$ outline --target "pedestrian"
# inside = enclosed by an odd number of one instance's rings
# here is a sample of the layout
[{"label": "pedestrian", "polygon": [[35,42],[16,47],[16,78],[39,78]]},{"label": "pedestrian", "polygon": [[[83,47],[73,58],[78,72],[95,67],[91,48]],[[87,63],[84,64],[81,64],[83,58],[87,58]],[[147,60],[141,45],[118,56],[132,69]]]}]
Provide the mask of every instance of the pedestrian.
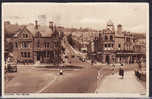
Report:
[{"label": "pedestrian", "polygon": [[139,60],[138,65],[138,66],[141,71],[142,66],[140,61]]},{"label": "pedestrian", "polygon": [[124,68],[123,70],[120,66],[119,73],[119,74],[122,78],[123,80],[124,76]]},{"label": "pedestrian", "polygon": [[115,65],[113,63],[112,68],[112,76],[114,74],[115,70]]},{"label": "pedestrian", "polygon": [[122,69],[122,80],[124,77],[124,69]]},{"label": "pedestrian", "polygon": [[120,63],[121,66],[123,66],[123,63]]},{"label": "pedestrian", "polygon": [[94,61],[92,59],[91,61],[91,65],[93,65]]},{"label": "pedestrian", "polygon": [[119,69],[119,76],[123,75],[122,74],[122,71],[120,67]]}]

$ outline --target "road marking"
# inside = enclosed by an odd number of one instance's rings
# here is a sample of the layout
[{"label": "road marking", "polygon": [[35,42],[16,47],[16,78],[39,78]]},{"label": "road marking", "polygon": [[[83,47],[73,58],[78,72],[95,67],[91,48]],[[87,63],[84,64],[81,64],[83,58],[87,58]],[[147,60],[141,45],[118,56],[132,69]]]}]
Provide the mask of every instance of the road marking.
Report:
[{"label": "road marking", "polygon": [[41,93],[42,92],[50,86],[53,82],[57,80],[57,77],[55,77],[52,81],[45,86],[36,93]]},{"label": "road marking", "polygon": [[99,70],[97,74],[97,80],[99,80],[103,77],[102,70]]}]

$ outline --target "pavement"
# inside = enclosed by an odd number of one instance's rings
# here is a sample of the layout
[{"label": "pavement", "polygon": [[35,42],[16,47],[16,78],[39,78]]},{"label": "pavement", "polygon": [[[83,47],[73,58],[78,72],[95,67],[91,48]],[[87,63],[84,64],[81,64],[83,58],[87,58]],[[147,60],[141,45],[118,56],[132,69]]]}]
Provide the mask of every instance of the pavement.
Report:
[{"label": "pavement", "polygon": [[145,93],[145,91],[146,91],[144,86],[138,81],[134,74],[134,71],[126,71],[124,75],[124,76],[123,80],[118,74],[118,73],[113,74],[115,75],[110,75],[106,77],[101,81],[99,82],[98,87],[96,91],[96,93],[129,93],[134,94],[132,93],[141,94]]}]

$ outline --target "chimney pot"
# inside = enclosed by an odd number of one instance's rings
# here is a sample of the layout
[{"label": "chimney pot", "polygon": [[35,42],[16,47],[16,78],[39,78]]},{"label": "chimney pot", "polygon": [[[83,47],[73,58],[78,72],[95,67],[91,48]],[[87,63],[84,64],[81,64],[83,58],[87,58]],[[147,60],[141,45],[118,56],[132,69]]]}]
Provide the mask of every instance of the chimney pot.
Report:
[{"label": "chimney pot", "polygon": [[39,21],[35,20],[35,29],[38,29],[38,22]]},{"label": "chimney pot", "polygon": [[51,20],[49,23],[49,28],[53,30],[52,31],[54,30],[53,26],[54,28],[53,23]]}]

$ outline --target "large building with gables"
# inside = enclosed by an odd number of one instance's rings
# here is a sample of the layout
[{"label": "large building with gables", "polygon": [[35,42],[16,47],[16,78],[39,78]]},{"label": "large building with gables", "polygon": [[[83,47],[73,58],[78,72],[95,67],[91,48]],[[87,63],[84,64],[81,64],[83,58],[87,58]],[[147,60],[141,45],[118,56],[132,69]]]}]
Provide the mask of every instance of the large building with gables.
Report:
[{"label": "large building with gables", "polygon": [[[94,42],[93,40],[94,45],[92,47],[94,47],[94,50],[89,52],[88,55],[93,57],[93,60],[96,60],[103,63],[109,63],[107,64],[114,63],[125,63],[129,64],[132,63],[136,63],[140,61],[144,61],[145,63],[146,55],[146,39],[144,38],[140,39],[136,37],[137,36],[132,34],[134,33],[128,32],[123,30],[123,28],[121,24],[118,24],[116,29],[115,30],[115,26],[111,20],[109,20],[106,25],[106,28],[101,31],[99,31],[99,33],[98,37],[94,38]],[[92,44],[91,42],[89,46],[91,47]],[[140,42],[138,41],[142,41],[142,43]]]},{"label": "large building with gables", "polygon": [[20,28],[13,37],[12,39],[13,45],[13,53],[14,57],[17,61],[17,63],[24,63],[22,64],[29,63],[34,63],[38,62],[43,63],[52,63],[56,64],[61,62],[62,61],[61,56],[61,54],[64,48],[62,47],[61,42],[62,39],[64,34],[63,33],[62,31],[56,28],[57,27],[53,25],[53,22],[49,22],[49,27],[45,28],[42,26],[38,25],[38,21],[35,21],[35,25],[28,26],[24,26],[20,27]]}]

